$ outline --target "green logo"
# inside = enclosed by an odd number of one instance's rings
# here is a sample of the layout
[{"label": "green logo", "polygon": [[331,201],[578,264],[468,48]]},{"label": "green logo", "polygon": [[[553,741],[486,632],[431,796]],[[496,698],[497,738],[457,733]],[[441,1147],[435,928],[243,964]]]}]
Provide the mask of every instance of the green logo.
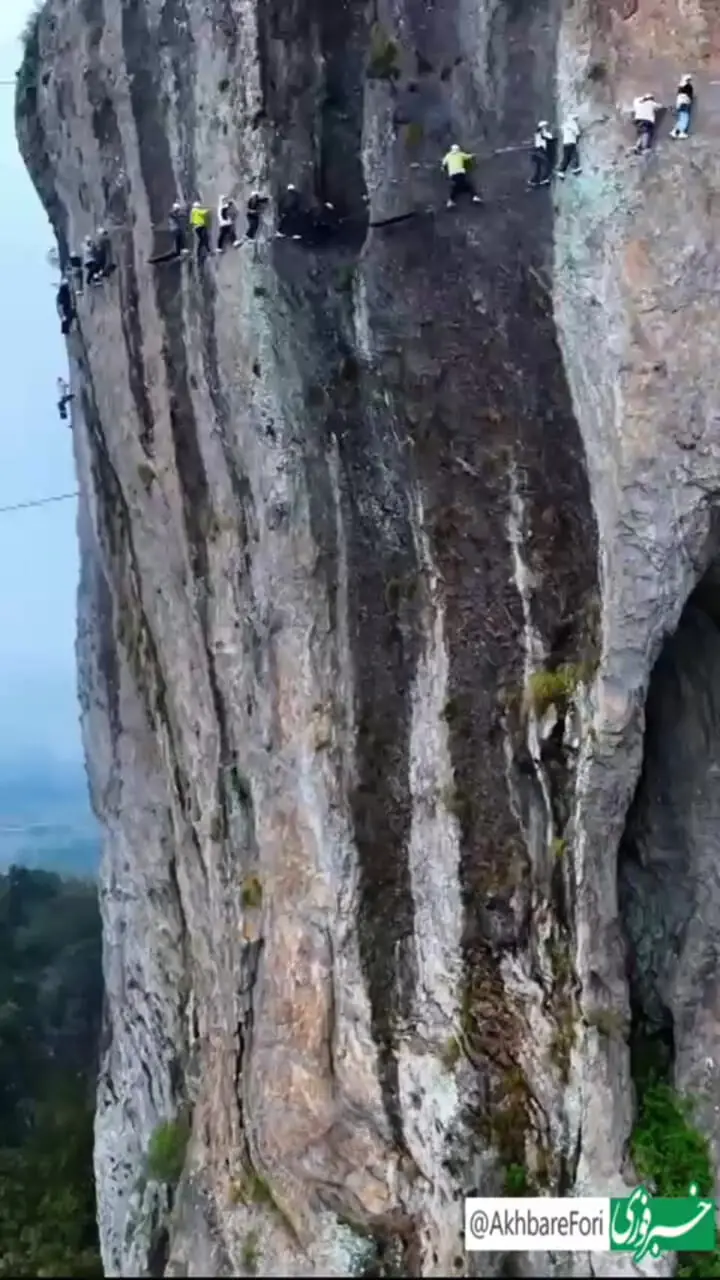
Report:
[{"label": "green logo", "polygon": [[691,1185],[688,1198],[654,1198],[645,1187],[639,1186],[628,1199],[610,1199],[610,1251],[628,1251],[633,1253],[635,1262],[639,1263],[648,1255],[654,1258],[669,1252],[712,1252],[716,1246],[715,1201],[698,1197],[696,1186]]}]

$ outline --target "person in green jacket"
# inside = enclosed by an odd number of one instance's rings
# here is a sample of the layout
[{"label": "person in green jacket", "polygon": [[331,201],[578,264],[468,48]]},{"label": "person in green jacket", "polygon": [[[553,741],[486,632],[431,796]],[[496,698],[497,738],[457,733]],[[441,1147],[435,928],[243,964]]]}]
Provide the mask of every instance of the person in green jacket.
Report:
[{"label": "person in green jacket", "polygon": [[211,212],[198,201],[192,204],[190,215],[190,224],[194,231],[196,243],[196,254],[199,261],[211,252],[210,238]]},{"label": "person in green jacket", "polygon": [[442,165],[450,181],[450,193],[447,203],[448,208],[453,208],[459,195],[469,195],[474,203],[481,203],[481,199],[476,193],[468,171],[472,164],[474,158],[472,154],[464,152],[458,144],[453,144],[442,160]]}]

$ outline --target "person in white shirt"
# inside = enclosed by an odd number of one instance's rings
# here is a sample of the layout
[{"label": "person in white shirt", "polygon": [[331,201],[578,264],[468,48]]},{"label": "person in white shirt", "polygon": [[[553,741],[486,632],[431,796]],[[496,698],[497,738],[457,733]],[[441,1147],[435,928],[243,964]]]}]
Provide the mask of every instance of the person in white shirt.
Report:
[{"label": "person in white shirt", "polygon": [[554,161],[555,136],[547,121],[541,120],[538,124],[534,135],[531,153],[531,175],[528,186],[534,188],[550,184]]},{"label": "person in white shirt", "polygon": [[662,106],[655,99],[653,94],[649,93],[636,97],[633,104],[633,113],[637,134],[637,141],[634,150],[639,153],[650,150],[654,140],[657,116]]},{"label": "person in white shirt", "polygon": [[228,242],[237,248],[241,242],[237,239],[236,228],[237,209],[233,200],[228,196],[221,196],[218,205],[218,232],[217,253],[221,253]]},{"label": "person in white shirt", "polygon": [[576,116],[572,114],[565,119],[562,128],[562,155],[560,164],[556,172],[557,177],[564,179],[566,173],[569,168],[573,174],[580,174],[581,170],[579,158],[578,144],[580,135],[580,127]]}]

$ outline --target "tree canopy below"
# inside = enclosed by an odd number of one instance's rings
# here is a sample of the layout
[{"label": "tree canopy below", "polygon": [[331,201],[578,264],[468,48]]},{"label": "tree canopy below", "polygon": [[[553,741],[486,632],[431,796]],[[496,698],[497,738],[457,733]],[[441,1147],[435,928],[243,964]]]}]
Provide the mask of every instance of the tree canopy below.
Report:
[{"label": "tree canopy below", "polygon": [[92,1158],[94,1097],[102,1001],[101,936],[96,886],[46,872],[13,867],[0,876],[0,1277],[103,1276],[98,1250]]}]

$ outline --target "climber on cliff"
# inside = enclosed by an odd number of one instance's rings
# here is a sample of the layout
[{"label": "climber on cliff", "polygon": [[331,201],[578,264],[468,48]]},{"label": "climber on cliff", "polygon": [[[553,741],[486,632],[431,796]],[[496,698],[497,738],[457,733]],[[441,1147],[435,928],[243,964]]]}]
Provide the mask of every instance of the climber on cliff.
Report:
[{"label": "climber on cliff", "polygon": [[97,258],[100,276],[104,278],[108,277],[114,269],[112,261],[112,247],[110,235],[104,226],[98,228],[96,234]]},{"label": "climber on cliff", "polygon": [[572,113],[564,121],[562,127],[562,157],[556,172],[557,178],[564,179],[568,168],[574,175],[581,174],[578,146],[580,135],[580,127],[576,116]]},{"label": "climber on cliff", "polygon": [[446,203],[447,208],[453,208],[461,195],[469,196],[473,203],[482,204],[480,196],[476,193],[474,185],[469,174],[474,158],[473,154],[464,152],[458,144],[454,142],[440,163],[449,180],[450,186],[449,196]]},{"label": "climber on cliff", "polygon": [[70,393],[68,384],[64,379],[59,377],[57,380],[58,396],[58,400],[57,405],[61,421],[68,421],[68,414],[67,407],[70,401],[74,399],[74,394]]},{"label": "climber on cliff", "polygon": [[636,128],[637,140],[634,149],[637,154],[649,151],[652,147],[655,134],[658,113],[661,109],[661,105],[656,101],[652,92],[637,96],[633,103],[633,116]]},{"label": "climber on cliff", "polygon": [[84,237],[83,246],[83,259],[86,275],[86,285],[98,283],[102,276],[102,265],[99,248],[96,239],[89,234]]},{"label": "climber on cliff", "polygon": [[530,189],[549,185],[553,169],[556,144],[555,135],[546,120],[539,121],[534,134],[531,152],[531,176],[528,183]]},{"label": "climber on cliff", "polygon": [[300,240],[311,228],[312,218],[301,194],[293,183],[289,183],[278,202],[278,221],[276,233],[276,238],[283,238],[290,237],[294,240]]},{"label": "climber on cliff", "polygon": [[168,217],[168,224],[173,240],[174,253],[176,257],[186,256],[189,252],[187,245],[187,231],[188,223],[186,210],[180,201],[174,201]]},{"label": "climber on cliff", "polygon": [[684,75],[679,83],[676,96],[675,111],[676,122],[670,136],[676,139],[688,137],[695,101],[695,93],[691,75]]},{"label": "climber on cliff", "polygon": [[236,234],[237,207],[231,197],[223,194],[218,203],[218,229],[217,252],[221,254],[229,243],[234,247],[238,247],[241,243]]},{"label": "climber on cliff", "polygon": [[211,220],[210,210],[202,205],[199,201],[195,201],[192,206],[190,214],[190,223],[193,229],[195,236],[197,261],[201,261],[212,252],[209,235]]},{"label": "climber on cliff", "polygon": [[69,257],[69,267],[75,296],[83,295],[84,290],[83,265],[83,258],[82,254],[72,253]]},{"label": "climber on cliff", "polygon": [[252,241],[256,238],[263,209],[268,200],[255,190],[249,198],[246,205],[246,239]]},{"label": "climber on cliff", "polygon": [[317,204],[311,212],[311,236],[314,244],[320,245],[336,234],[340,226],[340,220],[335,205],[327,200]]},{"label": "climber on cliff", "polygon": [[56,306],[61,322],[61,332],[64,337],[68,335],[76,315],[69,278],[64,274],[59,285],[56,296]]}]

